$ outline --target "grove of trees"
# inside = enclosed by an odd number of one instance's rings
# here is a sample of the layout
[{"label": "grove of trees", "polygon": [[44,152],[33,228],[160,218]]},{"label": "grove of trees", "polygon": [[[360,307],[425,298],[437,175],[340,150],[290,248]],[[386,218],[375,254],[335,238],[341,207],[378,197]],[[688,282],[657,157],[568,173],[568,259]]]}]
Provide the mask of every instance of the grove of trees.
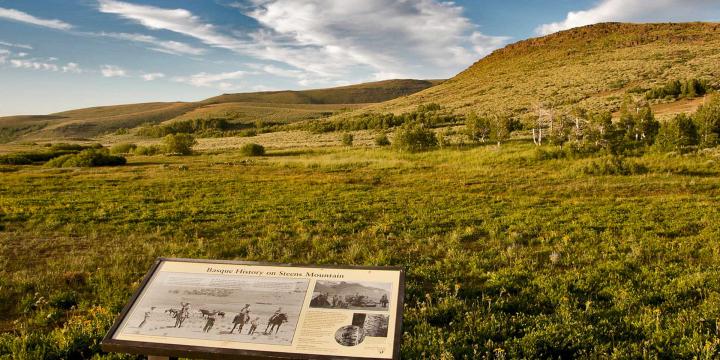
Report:
[{"label": "grove of trees", "polygon": [[490,116],[471,113],[466,116],[465,127],[465,134],[472,142],[481,143],[494,140],[499,144],[508,138],[511,131],[521,128],[530,132],[535,145],[552,144],[575,156],[601,152],[608,155],[616,156],[632,154],[650,148],[662,151],[673,151],[684,152],[717,146],[720,142],[720,95],[712,95],[693,115],[680,114],[662,124],[656,119],[650,106],[646,101],[636,101],[629,97],[625,99],[620,109],[618,121],[613,121],[611,112],[591,112],[581,109],[563,113],[540,108],[537,114],[524,117],[519,127],[518,121],[506,116]]}]

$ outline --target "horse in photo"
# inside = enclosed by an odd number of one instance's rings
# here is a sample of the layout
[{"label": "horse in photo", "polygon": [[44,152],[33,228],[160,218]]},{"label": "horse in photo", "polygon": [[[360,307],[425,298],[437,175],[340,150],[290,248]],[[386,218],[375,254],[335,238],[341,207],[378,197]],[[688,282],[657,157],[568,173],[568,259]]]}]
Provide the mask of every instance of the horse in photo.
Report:
[{"label": "horse in photo", "polygon": [[275,329],[275,334],[279,333],[280,326],[284,323],[288,321],[288,316],[284,313],[279,313],[271,316],[268,321],[268,325],[266,327],[265,334],[272,334],[273,329]]}]

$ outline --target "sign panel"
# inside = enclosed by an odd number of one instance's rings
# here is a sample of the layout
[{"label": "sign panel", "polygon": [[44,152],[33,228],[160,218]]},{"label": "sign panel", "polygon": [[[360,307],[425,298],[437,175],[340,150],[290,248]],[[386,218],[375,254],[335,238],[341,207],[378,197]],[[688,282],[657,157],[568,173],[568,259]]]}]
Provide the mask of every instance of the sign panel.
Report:
[{"label": "sign panel", "polygon": [[291,359],[398,359],[402,319],[402,302],[404,294],[404,272],[398,267],[336,267],[183,259],[158,259],[133,297],[102,342],[105,351],[165,356],[260,359],[268,358]]}]

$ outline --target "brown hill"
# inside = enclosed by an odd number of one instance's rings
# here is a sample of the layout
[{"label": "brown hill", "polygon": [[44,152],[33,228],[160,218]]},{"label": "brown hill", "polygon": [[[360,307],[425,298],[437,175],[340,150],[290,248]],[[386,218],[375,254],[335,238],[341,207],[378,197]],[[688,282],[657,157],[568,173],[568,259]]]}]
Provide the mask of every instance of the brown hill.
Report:
[{"label": "brown hill", "polygon": [[231,94],[225,94],[205,100],[205,103],[247,102],[281,104],[354,104],[377,103],[412,94],[429,88],[441,82],[441,80],[423,80],[401,79],[366,83],[326,89],[320,89],[297,91],[281,91]]},{"label": "brown hill", "polygon": [[158,123],[182,119],[217,117],[246,122],[252,122],[258,120],[269,120],[275,122],[290,122],[325,117],[335,113],[364,107],[368,103],[376,103],[411,94],[428,88],[440,82],[439,80],[388,80],[326,89],[227,94],[197,102],[151,103],[96,107],[69,111],[46,115],[0,117],[0,142],[7,142],[15,140],[37,140],[90,138],[124,128],[128,129],[147,123]]},{"label": "brown hill", "polygon": [[412,95],[367,108],[362,111],[399,113],[413,109],[419,104],[438,103],[457,113],[477,112],[484,113],[499,112],[519,114],[532,112],[541,107],[563,109],[579,106],[594,109],[616,110],[627,92],[640,95],[646,91],[672,80],[696,78],[706,80],[715,88],[720,87],[720,23],[636,24],[606,23],[568,30],[547,36],[518,42],[496,51],[477,62],[461,73],[439,85]]}]

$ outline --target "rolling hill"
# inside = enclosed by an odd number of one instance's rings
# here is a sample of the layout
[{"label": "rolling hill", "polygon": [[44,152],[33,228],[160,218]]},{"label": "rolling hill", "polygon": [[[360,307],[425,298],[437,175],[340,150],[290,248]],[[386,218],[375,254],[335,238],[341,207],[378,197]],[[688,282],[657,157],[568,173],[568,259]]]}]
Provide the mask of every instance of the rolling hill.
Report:
[{"label": "rolling hill", "polygon": [[159,123],[168,121],[218,117],[245,122],[253,122],[257,120],[266,120],[276,122],[290,122],[325,117],[336,113],[363,107],[370,103],[376,103],[411,94],[438,84],[440,80],[387,80],[333,88],[298,91],[286,91],[227,94],[196,102],[148,103],[97,107],[68,111],[47,115],[39,115],[0,117],[0,142],[54,139],[82,139],[96,136],[124,128],[133,128],[146,123]]},{"label": "rolling hill", "polygon": [[[699,79],[706,82],[711,88],[720,89],[720,23],[647,24],[606,23],[572,29],[547,36],[520,41],[492,53],[449,80],[391,80],[325,89],[226,94],[193,103],[151,103],[82,109],[43,116],[21,116],[0,118],[0,141],[85,138],[97,136],[123,128],[133,128],[145,123],[157,123],[204,118],[222,118],[234,121],[251,123],[258,120],[283,123],[332,117],[338,120],[368,112],[381,113],[401,113],[415,109],[419,104],[438,103],[455,114],[464,114],[472,111],[482,113],[532,114],[541,109],[568,111],[575,107],[597,110],[617,111],[627,93],[638,97],[673,80]],[[660,117],[694,110],[703,99],[675,101],[659,99],[653,101],[653,107]]]},{"label": "rolling hill", "polygon": [[[676,79],[684,80],[692,78],[707,80],[712,87],[720,88],[720,23],[643,24],[606,23],[568,30],[543,37],[524,40],[503,48],[480,60],[461,73],[439,85],[403,98],[396,99],[366,108],[361,111],[402,113],[411,110],[420,104],[437,103],[456,113],[478,112],[483,113],[501,112],[515,114],[532,113],[541,107],[565,110],[578,106],[596,110],[616,110],[626,93],[641,94],[650,89]],[[663,110],[674,110],[668,106]]]},{"label": "rolling hill", "polygon": [[327,89],[322,89],[298,91],[283,91],[233,94],[225,94],[205,100],[204,103],[252,102],[257,103],[286,104],[354,104],[377,103],[412,94],[429,88],[442,82],[442,80],[419,80],[403,79],[401,80],[389,80],[359,84]]}]

